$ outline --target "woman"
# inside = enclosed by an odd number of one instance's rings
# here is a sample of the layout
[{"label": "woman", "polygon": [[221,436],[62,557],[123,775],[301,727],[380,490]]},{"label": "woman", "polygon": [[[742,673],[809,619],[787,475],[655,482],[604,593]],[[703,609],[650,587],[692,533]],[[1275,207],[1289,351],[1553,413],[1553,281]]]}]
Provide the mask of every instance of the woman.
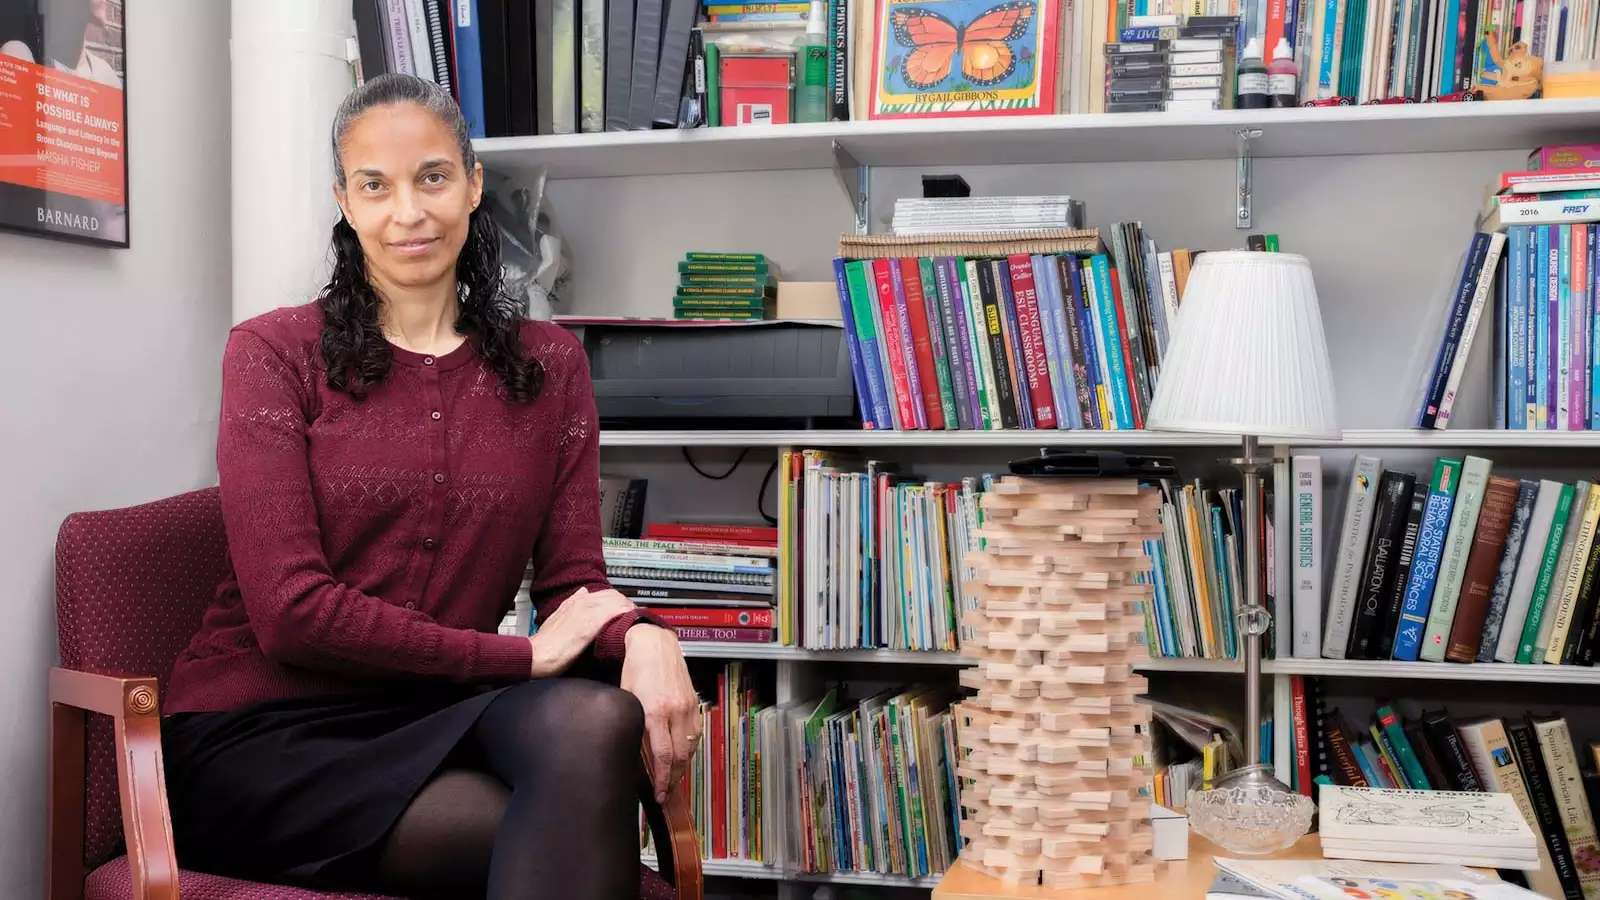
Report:
[{"label": "woman", "polygon": [[[516,898],[621,898],[638,896],[636,793],[641,738],[649,742],[657,797],[680,775],[698,738],[697,702],[676,640],[606,584],[597,517],[597,427],[586,359],[577,341],[553,324],[526,321],[501,290],[497,233],[481,201],[482,175],[459,110],[440,88],[411,76],[375,77],[344,99],[333,125],[335,193],[342,215],[333,230],[334,274],[315,303],[265,314],[235,327],[225,349],[218,463],[232,570],[170,678],[163,730],[169,793],[180,860],[187,866],[262,880],[299,880],[413,896]],[[538,628],[532,638],[494,633],[531,559]],[[576,665],[615,677],[620,663],[620,688],[570,675]]]}]

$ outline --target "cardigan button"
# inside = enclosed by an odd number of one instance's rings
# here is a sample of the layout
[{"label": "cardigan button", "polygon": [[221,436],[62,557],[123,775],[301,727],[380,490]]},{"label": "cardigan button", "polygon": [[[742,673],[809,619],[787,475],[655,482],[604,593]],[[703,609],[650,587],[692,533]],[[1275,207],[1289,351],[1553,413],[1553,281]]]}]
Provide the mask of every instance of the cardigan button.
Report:
[{"label": "cardigan button", "polygon": [[434,549],[436,545],[436,541],[432,537],[423,539],[422,545],[424,549],[430,550]]},{"label": "cardigan button", "polygon": [[432,356],[425,356],[422,361],[425,366],[433,366],[435,363],[435,358]]},{"label": "cardigan button", "polygon": [[434,482],[442,485],[445,481],[445,475],[442,473],[434,473],[433,478]]},{"label": "cardigan button", "polygon": [[430,413],[431,420],[437,421],[441,419],[442,415],[440,411],[435,410]]},{"label": "cardigan button", "polygon": [[409,601],[404,605],[408,609],[415,609],[416,607],[415,602]]}]

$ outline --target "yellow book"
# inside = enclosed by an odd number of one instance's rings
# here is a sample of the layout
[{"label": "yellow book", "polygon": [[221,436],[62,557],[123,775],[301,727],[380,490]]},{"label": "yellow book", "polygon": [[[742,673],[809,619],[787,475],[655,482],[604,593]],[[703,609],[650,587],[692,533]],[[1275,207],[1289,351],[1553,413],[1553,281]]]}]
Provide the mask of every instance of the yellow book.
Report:
[{"label": "yellow book", "polygon": [[794,455],[792,450],[785,449],[780,452],[778,472],[778,512],[779,548],[777,564],[778,643],[792,647],[795,643],[795,609],[793,583],[795,569],[794,498],[793,484],[790,475]]},{"label": "yellow book", "polygon": [[1221,740],[1214,739],[1202,748],[1202,790],[1208,790],[1212,788],[1214,779],[1218,774],[1218,758],[1221,746]]},{"label": "yellow book", "polygon": [[1597,529],[1600,525],[1600,483],[1595,483],[1588,492],[1583,515],[1573,548],[1572,557],[1564,580],[1559,602],[1555,607],[1556,615],[1544,659],[1546,664],[1560,664],[1578,602],[1578,597]]},{"label": "yellow book", "polygon": [[1201,536],[1203,532],[1196,507],[1196,495],[1193,485],[1185,485],[1183,493],[1183,512],[1186,522],[1185,528],[1190,560],[1190,570],[1192,574],[1192,591],[1196,601],[1200,631],[1202,657],[1216,658],[1216,637],[1212,625],[1212,610],[1205,562],[1208,557]]}]

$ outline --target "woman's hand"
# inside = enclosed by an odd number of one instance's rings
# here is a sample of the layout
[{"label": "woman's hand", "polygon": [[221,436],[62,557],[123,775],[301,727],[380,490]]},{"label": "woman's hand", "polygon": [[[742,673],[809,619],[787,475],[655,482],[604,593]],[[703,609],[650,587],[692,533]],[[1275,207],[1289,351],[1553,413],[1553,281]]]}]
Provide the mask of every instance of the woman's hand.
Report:
[{"label": "woman's hand", "polygon": [[700,737],[699,699],[691,683],[684,656],[673,631],[655,625],[639,624],[629,629],[626,636],[626,648],[620,686],[637,696],[645,713],[646,740],[650,750],[652,782],[658,803],[664,802],[667,792],[679,782],[694,754]]},{"label": "woman's hand", "polygon": [[614,590],[591,592],[581,588],[561,604],[547,620],[539,623],[536,633],[530,637],[533,659],[531,676],[535,678],[552,677],[566,670],[593,642],[607,623],[617,616],[632,611],[635,607],[631,599]]}]

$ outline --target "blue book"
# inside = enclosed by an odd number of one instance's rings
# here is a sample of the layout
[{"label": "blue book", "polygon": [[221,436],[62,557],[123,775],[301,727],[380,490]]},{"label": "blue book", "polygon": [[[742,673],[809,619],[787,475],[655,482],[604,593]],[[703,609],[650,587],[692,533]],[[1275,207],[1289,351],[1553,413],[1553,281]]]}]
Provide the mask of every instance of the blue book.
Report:
[{"label": "blue book", "polygon": [[1077,319],[1084,352],[1083,369],[1087,383],[1087,393],[1089,400],[1089,421],[1094,429],[1105,429],[1098,400],[1102,387],[1099,374],[1098,340],[1092,325],[1092,318],[1089,313],[1086,300],[1087,294],[1084,288],[1084,276],[1080,262],[1076,256],[1066,256],[1073,306],[1071,313]]},{"label": "blue book", "polygon": [[[1438,95],[1444,96],[1458,91],[1458,80],[1455,62],[1457,58],[1458,29],[1454,27],[1443,28],[1443,42],[1440,56]],[[1447,0],[1441,21],[1447,23],[1457,23],[1461,16],[1461,0]]]},{"label": "blue book", "polygon": [[893,419],[888,403],[888,393],[883,378],[883,362],[879,354],[878,342],[869,306],[872,301],[869,284],[863,262],[851,260],[845,263],[847,294],[841,296],[846,302],[845,316],[854,316],[862,364],[871,405],[871,419],[878,429],[893,430]]},{"label": "blue book", "polygon": [[1014,387],[1014,395],[1018,412],[1019,428],[1030,429],[1037,427],[1034,416],[1032,398],[1028,383],[1028,372],[1023,352],[1020,327],[1009,269],[1009,261],[1005,259],[993,261],[992,266],[1001,313],[1005,318],[1002,334],[1010,351],[1014,365],[1010,366]]},{"label": "blue book", "polygon": [[1430,430],[1434,427],[1446,392],[1449,374],[1455,358],[1476,287],[1477,277],[1486,257],[1490,236],[1480,232],[1473,235],[1472,242],[1465,257],[1450,306],[1446,313],[1444,332],[1441,336],[1413,425]]},{"label": "blue book", "polygon": [[1212,622],[1225,658],[1232,658],[1235,654],[1230,625],[1234,618],[1236,607],[1228,562],[1228,553],[1224,531],[1223,511],[1220,506],[1214,505],[1210,507],[1212,551],[1219,601],[1213,604]]},{"label": "blue book", "polygon": [[1069,430],[1077,427],[1079,410],[1072,379],[1070,355],[1066,350],[1066,341],[1060,313],[1062,304],[1059,274],[1051,256],[1033,255],[1030,262],[1038,292],[1038,312],[1047,360],[1047,370],[1051,386],[1057,430]]},{"label": "blue book", "polygon": [[1549,366],[1551,350],[1549,343],[1549,310],[1550,242],[1550,226],[1536,226],[1536,290],[1531,302],[1535,307],[1535,362],[1534,373],[1536,381],[1535,396],[1535,429],[1542,430],[1550,427],[1551,387],[1553,379],[1549,378]]},{"label": "blue book", "polygon": [[951,329],[952,338],[946,345],[952,349],[951,358],[953,377],[959,372],[959,381],[954,385],[958,404],[963,406],[962,427],[973,430],[982,429],[982,416],[978,401],[976,364],[971,354],[971,337],[968,327],[967,306],[961,291],[961,281],[956,261],[951,256],[934,259],[934,267],[941,303],[945,305],[947,326]]},{"label": "blue book", "polygon": [[1540,427],[1536,418],[1538,409],[1536,392],[1538,383],[1537,334],[1538,281],[1537,262],[1539,253],[1537,236],[1539,228],[1528,227],[1525,240],[1526,263],[1525,282],[1526,311],[1523,324],[1524,336],[1524,363],[1525,373],[1524,400],[1527,422],[1524,430],[1533,430]]},{"label": "blue book", "polygon": [[1527,226],[1514,226],[1508,230],[1509,251],[1507,264],[1506,311],[1504,328],[1506,336],[1506,428],[1513,430],[1526,430],[1528,421],[1527,411],[1524,399],[1527,383],[1527,251],[1530,234]]},{"label": "blue book", "polygon": [[1331,97],[1337,93],[1333,78],[1334,46],[1336,26],[1338,19],[1339,0],[1325,0],[1323,32],[1320,38],[1319,68],[1317,75],[1317,98]]},{"label": "blue book", "polygon": [[1436,461],[1427,503],[1404,593],[1400,617],[1393,648],[1393,659],[1411,661],[1418,659],[1440,565],[1444,542],[1449,527],[1455,494],[1463,461],[1457,458],[1441,458]]},{"label": "blue book", "polygon": [[1589,231],[1590,319],[1590,353],[1588,377],[1590,386],[1589,423],[1590,430],[1600,430],[1600,230],[1592,224]]},{"label": "blue book", "polygon": [[1546,295],[1546,355],[1545,377],[1548,381],[1546,415],[1546,428],[1552,430],[1558,429],[1557,419],[1560,406],[1560,392],[1566,388],[1559,380],[1562,361],[1559,356],[1560,298],[1561,265],[1560,236],[1562,225],[1547,226]]},{"label": "blue book", "polygon": [[1168,590],[1166,580],[1164,552],[1161,539],[1151,539],[1144,542],[1145,551],[1152,561],[1151,580],[1153,587],[1153,616],[1157,630],[1153,648],[1162,657],[1177,655],[1170,650],[1170,642],[1172,626],[1170,615]]},{"label": "blue book", "polygon": [[1039,257],[1048,273],[1053,295],[1051,303],[1050,314],[1057,343],[1057,354],[1060,361],[1062,384],[1067,396],[1064,402],[1057,402],[1072,418],[1060,427],[1073,430],[1083,429],[1085,420],[1083,406],[1079,393],[1079,374],[1072,349],[1071,330],[1068,320],[1068,316],[1076,317],[1071,305],[1070,285],[1066,283],[1059,257],[1050,255]]},{"label": "blue book", "polygon": [[481,60],[478,0],[450,0],[449,9],[454,15],[454,35],[460,108],[467,122],[470,138],[486,137],[483,77],[483,68]]},{"label": "blue book", "polygon": [[1353,753],[1362,772],[1370,787],[1377,788],[1392,788],[1396,787],[1377,765],[1376,759],[1377,753],[1368,739],[1351,745]]},{"label": "blue book", "polygon": [[1099,333],[1101,351],[1105,353],[1111,383],[1108,388],[1118,430],[1132,430],[1134,426],[1131,404],[1130,384],[1121,349],[1113,291],[1109,274],[1109,262],[1105,255],[1096,255],[1090,260],[1094,279],[1094,294],[1101,329]]},{"label": "blue book", "polygon": [[836,287],[841,301],[842,321],[856,394],[863,418],[876,424],[871,411],[872,400],[863,369],[860,347],[855,326],[846,274],[846,260],[836,257],[833,261],[834,273],[836,277]]},{"label": "blue book", "polygon": [[1509,265],[1497,267],[1492,299],[1494,318],[1492,384],[1493,407],[1491,428],[1505,430],[1508,422],[1507,405],[1508,386],[1507,381],[1507,355],[1508,341],[1507,326],[1509,319],[1509,299],[1506,292],[1509,279]]}]

